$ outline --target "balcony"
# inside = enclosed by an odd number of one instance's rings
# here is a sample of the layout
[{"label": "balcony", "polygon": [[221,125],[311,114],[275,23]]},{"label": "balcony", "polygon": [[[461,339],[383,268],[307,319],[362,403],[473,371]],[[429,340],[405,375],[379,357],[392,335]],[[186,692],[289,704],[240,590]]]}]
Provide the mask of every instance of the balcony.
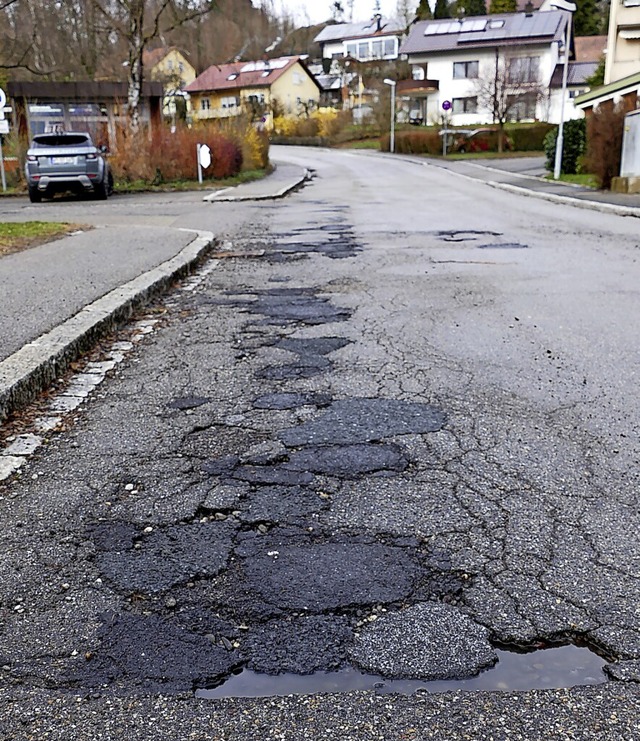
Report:
[{"label": "balcony", "polygon": [[430,80],[426,79],[420,80],[406,79],[397,81],[396,92],[398,96],[407,96],[415,98],[426,97],[438,91],[439,89],[439,80]]}]

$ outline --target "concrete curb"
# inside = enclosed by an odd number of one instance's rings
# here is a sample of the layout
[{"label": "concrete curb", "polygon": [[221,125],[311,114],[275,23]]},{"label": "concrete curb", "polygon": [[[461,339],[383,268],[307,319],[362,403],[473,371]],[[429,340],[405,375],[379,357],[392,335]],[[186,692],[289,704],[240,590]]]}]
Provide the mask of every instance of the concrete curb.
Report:
[{"label": "concrete curb", "polygon": [[172,258],[101,297],[58,326],[29,343],[0,363],[0,421],[6,418],[8,414],[29,402],[64,372],[67,366],[93,345],[101,335],[128,319],[134,311],[166,290],[175,279],[185,276],[213,249],[215,241],[213,233],[194,230],[183,230],[197,234],[196,238]]},{"label": "concrete curb", "polygon": [[588,210],[593,210],[616,215],[640,218],[640,208],[620,206],[615,204],[612,204],[549,193],[545,193],[527,188],[499,182],[495,181],[483,181],[489,186],[518,194],[537,198],[564,205],[569,205]]},{"label": "concrete curb", "polygon": [[308,169],[304,169],[304,174],[295,180],[290,182],[274,193],[268,194],[246,195],[226,195],[226,190],[203,197],[203,201],[210,202],[231,202],[254,201],[280,199],[297,189],[306,182],[311,179],[311,173]]},{"label": "concrete curb", "polygon": [[537,198],[558,204],[574,206],[582,209],[601,212],[616,215],[640,218],[640,208],[634,207],[628,207],[573,197],[541,192],[528,188],[490,180],[484,180],[452,170],[439,164],[422,162],[423,167],[434,166],[454,176],[476,183],[482,183],[491,187],[524,196]]}]

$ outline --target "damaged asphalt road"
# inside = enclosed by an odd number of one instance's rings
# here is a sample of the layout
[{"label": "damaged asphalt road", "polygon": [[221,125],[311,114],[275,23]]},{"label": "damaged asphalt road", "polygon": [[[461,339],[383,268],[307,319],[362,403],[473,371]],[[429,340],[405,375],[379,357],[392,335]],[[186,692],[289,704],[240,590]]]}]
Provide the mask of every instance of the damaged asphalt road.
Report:
[{"label": "damaged asphalt road", "polygon": [[[331,732],[344,739],[495,738],[638,738],[640,662],[636,410],[633,388],[611,378],[600,354],[585,355],[584,347],[604,340],[571,312],[602,278],[594,267],[603,239],[592,225],[559,255],[552,231],[531,226],[541,215],[499,215],[505,207],[489,201],[457,220],[433,199],[430,221],[407,226],[402,208],[384,224],[366,214],[359,197],[345,205],[323,177],[279,205],[246,206],[244,224],[229,236],[233,245],[194,289],[174,292],[156,307],[163,320],[101,386],[68,430],[52,436],[16,479],[1,486],[0,647],[0,736],[4,739],[68,738],[71,724],[75,738],[323,738]],[[598,677],[575,671],[575,689],[404,695],[365,693],[205,700],[207,688],[221,687],[240,672],[306,675],[350,668],[381,679],[464,680],[492,669],[504,648],[538,651],[561,643],[587,646],[607,663]],[[632,239],[621,225],[607,280],[616,296],[628,290],[622,268],[633,253]],[[347,167],[338,154],[317,154],[331,173]],[[463,201],[482,186],[465,184],[459,196]],[[573,288],[559,280],[573,266]],[[623,345],[624,329],[608,340]],[[574,268],[579,245],[584,269]]]}]

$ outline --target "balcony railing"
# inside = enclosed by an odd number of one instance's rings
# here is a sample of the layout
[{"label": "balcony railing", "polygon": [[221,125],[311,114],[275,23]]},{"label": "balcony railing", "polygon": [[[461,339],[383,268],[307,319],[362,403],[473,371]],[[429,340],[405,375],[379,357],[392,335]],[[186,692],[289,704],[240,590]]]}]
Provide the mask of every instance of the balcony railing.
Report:
[{"label": "balcony railing", "polygon": [[439,81],[426,79],[422,80],[406,79],[397,81],[396,94],[402,96],[425,97],[438,91],[439,87]]}]

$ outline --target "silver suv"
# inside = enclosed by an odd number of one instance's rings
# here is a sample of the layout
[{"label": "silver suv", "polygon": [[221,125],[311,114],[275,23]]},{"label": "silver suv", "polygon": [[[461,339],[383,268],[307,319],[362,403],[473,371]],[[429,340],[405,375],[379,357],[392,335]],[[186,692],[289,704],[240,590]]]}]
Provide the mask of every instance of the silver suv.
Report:
[{"label": "silver suv", "polygon": [[113,177],[105,157],[105,148],[95,146],[89,134],[82,132],[60,133],[35,135],[27,154],[25,173],[31,202],[40,202],[42,198],[62,191],[91,192],[99,199],[106,200],[113,190]]}]

